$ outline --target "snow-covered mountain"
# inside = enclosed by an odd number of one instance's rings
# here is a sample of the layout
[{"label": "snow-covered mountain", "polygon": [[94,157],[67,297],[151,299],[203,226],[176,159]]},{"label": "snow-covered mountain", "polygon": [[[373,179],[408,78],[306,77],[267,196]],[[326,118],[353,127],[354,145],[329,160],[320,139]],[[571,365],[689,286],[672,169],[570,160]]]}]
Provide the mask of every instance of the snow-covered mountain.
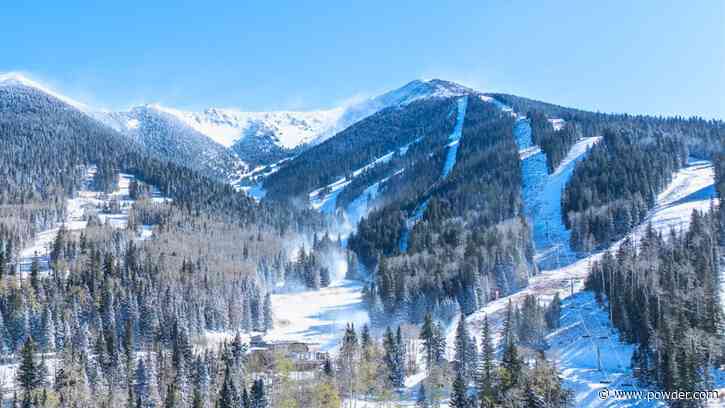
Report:
[{"label": "snow-covered mountain", "polygon": [[30,99],[40,109],[48,109],[57,112],[66,112],[70,115],[82,114],[98,126],[108,128],[108,132],[114,133],[120,138],[127,138],[154,156],[197,170],[213,178],[230,182],[236,181],[237,175],[246,171],[247,166],[231,151],[191,128],[174,116],[152,106],[137,107],[125,112],[110,112],[94,108],[59,93],[40,83],[18,73],[0,74],[0,87],[6,91],[6,98],[0,102],[12,105],[18,104],[18,99]]},{"label": "snow-covered mountain", "polygon": [[57,99],[111,128],[127,136],[161,157],[202,171],[219,179],[234,181],[237,175],[257,166],[270,164],[289,158],[323,142],[360,121],[386,108],[399,107],[427,98],[444,98],[474,93],[475,91],[455,83],[436,79],[430,80],[415,80],[397,89],[346,106],[323,110],[295,111],[246,112],[234,109],[209,108],[199,112],[185,111],[157,104],[140,105],[124,111],[111,112],[95,108],[61,94],[40,83],[18,73],[0,74],[0,86],[23,86],[33,88]]},{"label": "snow-covered mountain", "polygon": [[235,181],[238,175],[247,170],[247,165],[232,151],[192,128],[165,109],[155,105],[136,106],[127,111],[108,113],[105,122],[118,131],[130,137],[153,153],[173,161],[179,164],[194,168],[215,178],[231,182]]},{"label": "snow-covered mountain", "polygon": [[283,159],[324,141],[357,122],[381,110],[391,107],[404,105],[425,98],[448,97],[474,93],[475,91],[455,83],[435,79],[427,81],[416,80],[389,92],[347,106],[324,110],[304,111],[288,111],[246,112],[234,109],[210,108],[200,112],[185,111],[154,104],[155,109],[171,114],[197,132],[205,135],[214,141],[232,150],[247,163],[254,165],[263,165]]},{"label": "snow-covered mountain", "polygon": [[292,149],[300,145],[314,141],[317,136],[334,127],[343,110],[339,108],[329,110],[311,111],[306,112],[298,111],[247,112],[231,109],[210,108],[200,112],[185,112],[173,109],[163,108],[168,112],[177,116],[188,125],[226,147],[231,147],[243,138],[247,137],[268,135],[280,148]]},{"label": "snow-covered mountain", "polygon": [[406,105],[417,100],[428,98],[443,98],[459,96],[478,92],[464,86],[451,82],[438,79],[434,79],[426,81],[420,80],[415,80],[399,88],[350,106],[346,109],[339,119],[336,130],[340,131],[362,119],[388,107]]}]

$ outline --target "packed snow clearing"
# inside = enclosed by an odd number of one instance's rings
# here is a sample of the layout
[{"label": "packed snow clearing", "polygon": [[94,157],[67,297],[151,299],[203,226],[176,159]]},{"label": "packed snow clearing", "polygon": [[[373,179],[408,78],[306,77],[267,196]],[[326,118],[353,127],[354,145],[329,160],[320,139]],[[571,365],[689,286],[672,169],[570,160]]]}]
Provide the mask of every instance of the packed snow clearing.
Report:
[{"label": "packed snow clearing", "polygon": [[300,341],[319,345],[322,351],[334,351],[339,342],[347,323],[354,323],[356,328],[360,328],[365,324],[369,323],[368,313],[362,302],[362,285],[360,281],[343,280],[325,288],[294,293],[272,294],[272,300],[274,319],[274,328],[266,334],[265,338],[273,341]]}]

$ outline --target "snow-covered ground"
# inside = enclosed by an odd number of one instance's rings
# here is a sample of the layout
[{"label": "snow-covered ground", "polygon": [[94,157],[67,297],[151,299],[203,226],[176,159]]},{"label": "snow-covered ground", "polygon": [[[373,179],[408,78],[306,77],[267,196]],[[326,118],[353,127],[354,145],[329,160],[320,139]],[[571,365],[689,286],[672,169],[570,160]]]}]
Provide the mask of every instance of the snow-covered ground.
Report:
[{"label": "snow-covered ground", "polygon": [[519,156],[522,161],[523,189],[524,212],[533,228],[533,238],[537,252],[536,261],[541,269],[551,269],[575,261],[577,257],[570,247],[569,242],[570,233],[563,224],[561,209],[561,195],[565,186],[572,174],[577,162],[585,157],[588,149],[601,138],[597,137],[583,138],[571,147],[567,155],[552,174],[548,173],[546,154],[539,147],[533,143],[531,126],[526,118],[518,118],[514,126],[514,134],[519,150]]},{"label": "snow-covered ground", "polygon": [[293,340],[319,344],[321,349],[325,351],[332,351],[339,343],[347,323],[354,323],[357,329],[361,328],[364,324],[370,323],[367,311],[362,302],[362,285],[359,281],[343,280],[330,286],[319,290],[291,293],[273,294],[272,299],[274,322],[274,327],[264,338],[271,340]]},{"label": "snow-covered ground", "polygon": [[634,391],[641,390],[629,367],[634,345],[620,341],[618,331],[612,326],[607,313],[596,301],[591,292],[580,292],[562,300],[561,327],[547,336],[547,341],[552,347],[546,352],[547,358],[556,362],[564,382],[564,386],[574,392],[575,406],[588,407],[635,406],[641,407],[660,406],[665,405],[656,401],[636,400],[623,401],[612,398],[600,399],[600,394],[604,389],[611,390]]},{"label": "snow-covered ground", "polygon": [[459,146],[462,136],[462,132],[468,100],[468,96],[463,96],[457,100],[457,114],[456,123],[453,131],[449,137],[448,149],[445,163],[444,164],[441,176],[442,180],[446,178],[455,165]]},{"label": "snow-covered ground", "polygon": [[[84,178],[82,188],[75,197],[67,199],[67,212],[66,219],[52,228],[39,232],[31,244],[22,249],[18,265],[21,274],[29,273],[33,259],[37,258],[41,273],[49,270],[49,264],[51,248],[61,226],[65,226],[66,230],[73,231],[81,230],[86,228],[88,211],[96,212],[101,222],[106,223],[115,228],[125,228],[128,220],[128,213],[134,202],[129,196],[129,186],[135,175],[120,173],[118,177],[118,189],[108,195],[91,189],[92,180],[96,172],[95,166],[90,166]],[[118,202],[121,211],[115,213],[102,213],[103,207],[108,205],[112,201]],[[139,232],[138,239],[148,239],[152,233],[152,226],[143,226]],[[156,187],[152,187],[152,200],[156,202],[163,202],[171,200],[162,196]]]},{"label": "snow-covered ground", "polygon": [[[509,300],[518,305],[526,295],[535,295],[543,301],[548,301],[558,292],[563,299],[563,328],[549,336],[551,348],[547,352],[547,356],[555,361],[566,382],[573,390],[579,406],[589,406],[597,396],[596,391],[606,386],[600,382],[605,374],[592,371],[592,356],[596,357],[597,342],[582,341],[588,337],[576,338],[577,333],[585,333],[589,330],[601,337],[608,333],[608,338],[597,339],[603,356],[606,375],[612,383],[605,385],[610,389],[630,390],[631,374],[628,368],[632,350],[630,346],[619,342],[618,336],[609,329],[601,314],[606,318],[606,313],[587,300],[592,294],[580,293],[592,262],[601,258],[604,252],[598,252],[556,269],[545,271],[531,278],[527,287],[516,293],[488,303],[485,307],[466,317],[471,333],[479,337],[484,315],[488,315],[493,330],[498,333],[502,327],[505,310]],[[635,241],[643,235],[649,223],[658,231],[666,233],[672,228],[685,231],[689,226],[692,210],[708,211],[714,191],[714,177],[712,164],[706,161],[690,160],[687,166],[675,173],[670,184],[657,198],[657,204],[650,212],[645,222],[633,230],[629,235]],[[458,318],[449,324],[447,335],[449,357],[452,357],[455,332]],[[617,401],[609,399],[606,403],[618,406],[632,406],[636,401]],[[617,250],[623,239],[610,246],[610,250]],[[586,312],[579,321],[574,320],[578,313]],[[602,349],[611,351],[606,357]]]}]

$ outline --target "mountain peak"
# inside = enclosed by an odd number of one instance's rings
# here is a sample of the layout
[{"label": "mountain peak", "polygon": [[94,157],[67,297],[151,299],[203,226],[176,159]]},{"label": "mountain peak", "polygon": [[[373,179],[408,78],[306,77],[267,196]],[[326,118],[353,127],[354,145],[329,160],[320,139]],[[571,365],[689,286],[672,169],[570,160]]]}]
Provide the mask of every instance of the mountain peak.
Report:
[{"label": "mountain peak", "polygon": [[438,92],[450,94],[452,96],[457,96],[466,94],[477,93],[475,90],[451,81],[444,80],[435,78],[437,79],[432,79],[425,82],[429,86],[434,89]]},{"label": "mountain peak", "polygon": [[22,86],[34,89],[68,104],[82,111],[86,112],[90,109],[84,104],[50,89],[50,88],[18,72],[7,72],[5,73],[0,73],[0,86]]}]

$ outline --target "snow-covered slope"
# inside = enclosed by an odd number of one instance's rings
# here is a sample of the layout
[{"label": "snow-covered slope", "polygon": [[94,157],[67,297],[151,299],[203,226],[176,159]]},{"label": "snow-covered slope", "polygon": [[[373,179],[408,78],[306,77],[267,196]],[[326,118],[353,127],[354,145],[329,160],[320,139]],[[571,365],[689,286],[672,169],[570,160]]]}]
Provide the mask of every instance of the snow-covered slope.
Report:
[{"label": "snow-covered slope", "polygon": [[[566,383],[574,390],[576,402],[586,404],[596,399],[596,391],[604,387],[601,381],[605,375],[614,383],[607,385],[611,389],[631,389],[623,386],[631,382],[628,368],[631,351],[626,344],[620,342],[617,335],[607,328],[608,323],[598,317],[598,311],[587,300],[587,294],[576,295],[582,288],[592,262],[601,258],[604,252],[597,252],[560,268],[546,271],[531,278],[527,287],[518,292],[491,302],[466,318],[472,333],[480,333],[484,314],[488,316],[494,332],[500,332],[506,307],[510,299],[513,304],[521,303],[526,295],[534,295],[547,302],[558,292],[562,298],[572,295],[572,289],[576,297],[564,302],[562,331],[553,333],[548,339],[551,346],[546,355],[555,361]],[[645,221],[627,235],[635,241],[644,234],[650,222],[655,230],[665,235],[670,229],[685,230],[689,227],[692,210],[705,211],[709,209],[714,192],[714,177],[712,163],[691,159],[686,166],[676,172],[667,188],[658,195],[656,206],[649,213]],[[610,331],[606,339],[597,339],[612,350],[611,359],[605,362],[605,373],[591,371],[592,360],[581,354],[596,355],[596,344],[571,338],[582,331],[593,330],[596,326],[597,333]],[[447,335],[450,355],[453,351],[452,345],[458,318],[450,323]],[[573,315],[567,318],[567,314],[576,312],[578,306],[584,308],[584,324]],[[618,402],[617,406],[630,406],[634,401],[618,401],[609,400],[601,403],[603,407]],[[615,252],[623,240],[611,244],[609,249]]]},{"label": "snow-covered slope", "polygon": [[104,124],[117,130],[115,121],[109,116],[109,112],[101,109],[94,108],[58,92],[52,89],[48,86],[17,72],[9,72],[5,73],[0,73],[0,87],[19,88],[30,88],[39,91],[56,99]]},{"label": "snow-covered slope", "polygon": [[455,83],[438,79],[433,79],[427,81],[419,80],[415,80],[399,88],[352,105],[346,108],[339,120],[335,130],[340,131],[349,126],[379,111],[389,107],[406,105],[418,100],[428,98],[443,98],[460,96],[478,93],[474,90]]},{"label": "snow-covered slope", "polygon": [[343,107],[323,110],[305,111],[286,111],[248,112],[232,109],[209,108],[201,112],[191,112],[155,105],[156,108],[175,116],[191,128],[205,135],[220,144],[237,152],[242,158],[255,164],[265,164],[284,158],[284,153],[307,146],[314,146],[361,120],[381,110],[391,107],[405,105],[424,98],[449,97],[475,93],[473,90],[451,82],[434,79],[428,81],[416,80],[390,92]]},{"label": "snow-covered slope", "polygon": [[24,86],[34,88],[58,99],[82,111],[87,112],[91,110],[88,106],[80,102],[74,100],[57,92],[52,90],[48,87],[23,75],[23,74],[15,72],[9,72],[7,73],[0,73],[0,86],[7,86],[11,87],[16,86]]},{"label": "snow-covered slope", "polygon": [[189,127],[176,116],[157,105],[145,105],[132,108],[127,111],[109,113],[107,122],[120,132],[130,137],[153,153],[181,165],[193,168],[215,178],[229,182],[237,180],[241,174],[248,170],[248,166],[232,151],[208,138],[203,134]]},{"label": "snow-covered slope", "polygon": [[342,108],[305,112],[299,111],[245,112],[234,109],[209,108],[201,112],[186,112],[164,107],[159,107],[167,112],[175,115],[192,128],[206,135],[218,143],[226,147],[231,147],[241,139],[250,136],[269,136],[281,148],[292,149],[300,145],[312,142],[320,135],[334,128],[342,113]]},{"label": "snow-covered slope", "polygon": [[0,74],[0,87],[6,89],[10,104],[14,104],[13,98],[27,98],[44,107],[59,112],[80,113],[106,127],[117,131],[119,138],[128,137],[156,157],[192,168],[217,179],[231,182],[237,179],[241,173],[245,172],[247,166],[231,151],[192,129],[172,115],[150,105],[137,107],[125,112],[111,112],[94,108],[61,94],[38,82],[17,73]]}]

